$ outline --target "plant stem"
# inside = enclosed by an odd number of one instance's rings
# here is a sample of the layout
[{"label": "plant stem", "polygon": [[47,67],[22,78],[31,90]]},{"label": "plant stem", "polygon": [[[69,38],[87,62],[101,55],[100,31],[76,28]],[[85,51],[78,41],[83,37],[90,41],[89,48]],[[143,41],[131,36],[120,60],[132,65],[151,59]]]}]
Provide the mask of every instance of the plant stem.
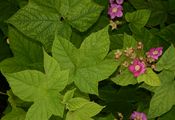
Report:
[{"label": "plant stem", "polygon": [[7,94],[0,91],[0,95],[7,95]]}]

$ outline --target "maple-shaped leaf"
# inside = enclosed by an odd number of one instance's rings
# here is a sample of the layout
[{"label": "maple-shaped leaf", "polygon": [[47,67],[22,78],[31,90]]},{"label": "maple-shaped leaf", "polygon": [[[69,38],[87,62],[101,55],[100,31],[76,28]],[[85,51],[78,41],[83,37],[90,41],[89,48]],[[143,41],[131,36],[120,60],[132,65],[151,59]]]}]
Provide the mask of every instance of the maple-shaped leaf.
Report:
[{"label": "maple-shaped leaf", "polygon": [[30,0],[27,5],[23,7],[11,17],[7,22],[11,24],[24,34],[27,36],[40,42],[44,45],[45,49],[49,51],[50,52],[52,44],[54,39],[55,33],[56,33],[63,37],[67,39],[69,39],[72,33],[71,26],[77,29],[82,32],[87,30],[90,27],[96,22],[103,8],[99,5],[90,0],[48,0]]},{"label": "maple-shaped leaf", "polygon": [[161,72],[159,76],[161,81],[161,86],[157,87],[151,87],[151,89],[150,90],[154,92],[154,94],[151,100],[150,105],[149,112],[149,116],[150,118],[154,118],[160,116],[165,113],[169,111],[173,106],[174,104],[175,106],[175,86],[174,73],[170,71],[165,71]]},{"label": "maple-shaped leaf", "polygon": [[108,32],[108,27],[105,28],[95,33],[93,33],[86,38],[81,45],[79,49],[75,48],[69,41],[57,35],[53,44],[53,48],[52,50],[53,56],[60,64],[62,69],[70,69],[69,82],[70,84],[73,80],[75,84],[82,92],[94,94],[98,94],[98,82],[107,78],[114,72],[118,65],[118,63],[114,60],[116,59],[105,59],[105,58],[109,51],[109,46],[110,44]]},{"label": "maple-shaped leaf", "polygon": [[32,106],[29,109],[26,115],[26,119],[24,120],[48,120],[52,115],[61,116],[62,118],[64,110],[64,106],[61,102],[61,95],[59,92],[63,90],[67,84],[68,80],[68,76],[69,72],[67,70],[61,71],[59,65],[55,59],[51,57],[46,53],[44,51],[44,67],[45,73],[39,72],[41,71],[31,70],[27,70],[15,73],[8,74],[4,74],[7,79],[14,94],[24,101],[33,102],[34,102]]}]

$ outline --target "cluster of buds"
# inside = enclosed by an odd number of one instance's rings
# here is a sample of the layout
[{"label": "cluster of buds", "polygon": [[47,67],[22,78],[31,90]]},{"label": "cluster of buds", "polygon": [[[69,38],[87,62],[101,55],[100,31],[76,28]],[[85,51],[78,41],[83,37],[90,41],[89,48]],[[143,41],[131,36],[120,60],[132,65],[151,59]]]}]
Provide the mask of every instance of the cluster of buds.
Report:
[{"label": "cluster of buds", "polygon": [[118,27],[116,26],[121,24],[121,22],[117,20],[114,22],[114,19],[121,18],[123,15],[123,8],[122,3],[123,5],[124,0],[109,0],[109,2],[108,15],[109,15],[111,20],[110,21],[110,25],[112,26],[112,30],[117,28]]},{"label": "cluster of buds", "polygon": [[127,67],[129,71],[133,73],[134,77],[138,77],[140,75],[145,73],[147,67],[152,67],[150,68],[155,69],[156,65],[155,67],[154,61],[155,63],[162,54],[162,52],[163,48],[161,47],[155,48],[151,48],[147,53],[146,51],[146,55],[141,55],[140,53],[144,52],[143,51],[143,46],[142,42],[138,42],[136,48],[131,48],[133,47],[127,48],[126,49],[122,51],[118,50],[117,51],[115,54],[115,58],[116,60],[120,59],[121,56],[124,55],[126,59],[125,60],[122,64],[122,66]]},{"label": "cluster of buds", "polygon": [[136,56],[134,48],[130,47],[132,48],[126,48],[126,50],[124,50],[124,52],[125,56],[130,57],[132,59],[134,59]]},{"label": "cluster of buds", "polygon": [[117,20],[115,22],[112,20],[110,20],[110,25],[112,28],[112,30],[117,29],[117,26],[123,24],[123,23]]}]

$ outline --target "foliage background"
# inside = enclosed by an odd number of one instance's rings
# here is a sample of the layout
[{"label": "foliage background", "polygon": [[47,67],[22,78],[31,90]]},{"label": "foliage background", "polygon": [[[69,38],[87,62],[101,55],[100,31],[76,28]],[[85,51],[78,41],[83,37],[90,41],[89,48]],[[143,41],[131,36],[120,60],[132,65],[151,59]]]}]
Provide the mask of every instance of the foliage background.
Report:
[{"label": "foliage background", "polygon": [[[108,0],[92,0],[97,4],[88,3],[87,0],[75,0],[69,7],[67,2],[71,0],[60,0],[64,6],[59,8],[59,0],[42,1],[38,0],[29,0],[29,4],[27,0],[0,0],[0,69],[4,72],[12,73],[24,70],[33,70],[44,71],[43,52],[42,45],[51,56],[52,46],[55,36],[55,32],[64,38],[69,40],[76,48],[80,47],[82,42],[92,33],[96,32],[106,27],[109,23],[109,18],[107,14],[108,4]],[[125,34],[132,35],[135,40],[143,42],[146,53],[151,47],[163,46],[165,52],[167,48],[169,48],[171,44],[175,44],[174,34],[175,35],[175,0],[130,0],[124,2],[124,17],[120,20],[124,23],[119,26],[117,30],[113,30],[109,29],[110,45],[110,51],[123,48]],[[88,96],[91,100],[103,106],[107,106],[93,119],[102,120],[111,120],[115,117],[119,117],[117,112],[121,112],[124,116],[124,119],[128,119],[132,111],[137,110],[147,112],[149,108],[150,102],[154,92],[149,92],[152,90],[147,90],[139,87],[139,84],[125,86],[117,85],[105,76],[100,79],[98,87],[99,95],[90,94],[86,94],[86,90],[81,89],[81,91],[85,93],[79,93],[81,97],[85,98]],[[6,100],[9,98],[5,95],[0,93],[0,107],[1,117],[10,112],[14,104],[20,108],[23,108],[24,111],[15,111],[14,113],[18,114],[27,110],[31,104],[20,100],[11,92],[9,92],[10,88],[5,78],[1,73],[0,85],[0,89],[4,94],[8,91],[8,94],[13,100]],[[169,94],[165,93],[166,89],[165,88],[164,94],[158,100],[169,97],[165,101],[170,104],[168,110],[166,107],[164,112],[156,113],[152,113],[153,119],[157,119],[158,116],[160,120],[173,120],[174,116],[175,108],[173,107],[175,103],[175,93],[170,90]],[[173,71],[175,57],[173,47],[164,58],[172,68],[167,69]],[[172,74],[164,72],[162,74],[167,77],[163,79],[168,79]],[[10,41],[10,45],[6,43],[8,37]],[[25,116],[20,116],[19,120],[23,120]],[[60,119],[53,116],[51,119]],[[174,75],[172,75],[173,82],[174,84]],[[11,118],[5,118],[2,120],[7,120]],[[89,89],[88,93],[92,93]],[[175,88],[173,85],[171,89]],[[137,11],[141,9],[141,12]],[[108,57],[111,58],[110,54]]]}]

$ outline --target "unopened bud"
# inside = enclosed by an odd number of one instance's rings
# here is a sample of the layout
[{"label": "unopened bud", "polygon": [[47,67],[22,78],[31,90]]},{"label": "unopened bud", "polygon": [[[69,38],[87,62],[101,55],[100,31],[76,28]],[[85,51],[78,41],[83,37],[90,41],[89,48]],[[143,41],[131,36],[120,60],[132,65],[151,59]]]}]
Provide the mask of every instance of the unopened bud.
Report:
[{"label": "unopened bud", "polygon": [[139,60],[143,61],[145,59],[143,57],[139,57]]},{"label": "unopened bud", "polygon": [[150,58],[146,58],[146,61],[149,63],[151,63],[155,61],[153,58],[149,57]]},{"label": "unopened bud", "polygon": [[6,39],[7,44],[10,44],[9,38]]},{"label": "unopened bud", "polygon": [[123,120],[123,116],[122,113],[118,113],[118,115],[120,119],[118,120]]},{"label": "unopened bud", "polygon": [[128,49],[124,50],[126,56],[129,57],[134,53],[134,49],[132,47],[130,48],[126,48]]},{"label": "unopened bud", "polygon": [[125,60],[123,64],[121,64],[125,67],[128,67],[129,65],[130,64],[126,61]]},{"label": "unopened bud", "polygon": [[142,42],[138,42],[137,44],[137,48],[138,50],[142,50],[143,48],[143,43]]},{"label": "unopened bud", "polygon": [[152,67],[151,68],[154,70],[156,69],[156,65],[154,64],[150,66]]},{"label": "unopened bud", "polygon": [[132,53],[130,57],[131,59],[135,59],[137,57],[135,53]]},{"label": "unopened bud", "polygon": [[112,28],[112,30],[117,29],[117,24],[111,20],[110,21],[110,25]]},{"label": "unopened bud", "polygon": [[117,50],[115,53],[115,59],[119,59],[121,57],[122,53],[120,50]]}]

